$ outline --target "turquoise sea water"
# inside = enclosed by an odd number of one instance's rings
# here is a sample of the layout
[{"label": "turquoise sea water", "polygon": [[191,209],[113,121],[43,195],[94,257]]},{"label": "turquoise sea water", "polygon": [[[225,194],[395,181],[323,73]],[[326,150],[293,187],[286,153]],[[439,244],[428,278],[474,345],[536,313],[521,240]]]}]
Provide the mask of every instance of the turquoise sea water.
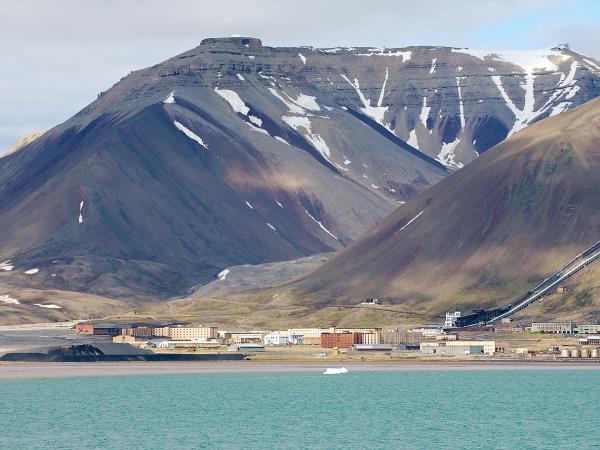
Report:
[{"label": "turquoise sea water", "polygon": [[600,371],[440,371],[352,373],[336,376],[325,376],[318,373],[264,373],[103,377],[0,381],[0,448],[150,448],[154,449],[171,448],[327,449],[338,448],[366,449],[491,448],[515,449],[538,448],[598,448],[600,444]]}]

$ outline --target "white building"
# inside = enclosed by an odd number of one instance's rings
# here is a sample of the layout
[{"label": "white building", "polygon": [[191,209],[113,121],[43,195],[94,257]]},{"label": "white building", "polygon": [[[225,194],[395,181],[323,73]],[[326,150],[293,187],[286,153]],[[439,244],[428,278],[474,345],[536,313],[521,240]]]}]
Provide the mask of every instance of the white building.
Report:
[{"label": "white building", "polygon": [[450,328],[455,326],[457,319],[461,317],[461,315],[462,315],[460,311],[455,311],[453,312],[447,312],[446,314],[446,318],[444,324],[444,328]]},{"label": "white building", "polygon": [[264,341],[265,345],[283,346],[284,345],[303,345],[303,336],[298,334],[291,334],[287,332],[281,331],[274,331],[276,332],[269,333],[264,336]]}]

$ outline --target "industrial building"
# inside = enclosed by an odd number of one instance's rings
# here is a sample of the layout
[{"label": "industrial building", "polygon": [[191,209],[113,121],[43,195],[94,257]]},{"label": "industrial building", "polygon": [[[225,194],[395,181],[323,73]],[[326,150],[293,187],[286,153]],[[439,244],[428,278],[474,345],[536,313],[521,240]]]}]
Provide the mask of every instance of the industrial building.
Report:
[{"label": "industrial building", "polygon": [[421,342],[420,347],[421,352],[427,354],[457,355],[466,354],[480,354],[493,355],[496,350],[496,345],[495,341],[489,341],[458,340],[454,341]]},{"label": "industrial building", "polygon": [[580,334],[600,334],[600,324],[582,324],[577,326],[577,332]]},{"label": "industrial building", "polygon": [[572,334],[576,333],[577,327],[576,323],[570,322],[559,322],[543,323],[533,322],[531,328],[531,333],[539,333],[562,334]]}]

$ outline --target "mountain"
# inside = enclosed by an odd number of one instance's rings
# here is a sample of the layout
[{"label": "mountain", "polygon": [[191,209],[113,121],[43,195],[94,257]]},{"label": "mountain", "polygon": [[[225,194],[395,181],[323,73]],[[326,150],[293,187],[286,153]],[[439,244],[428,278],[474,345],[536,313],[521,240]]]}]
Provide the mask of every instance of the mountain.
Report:
[{"label": "mountain", "polygon": [[[504,305],[524,293],[534,284],[600,239],[600,98],[563,114],[544,120],[521,131],[486,153],[462,170],[447,178],[401,207],[320,268],[283,289],[293,293],[296,302],[320,302],[324,304],[354,304],[364,297],[380,297],[388,305],[401,305],[415,312],[439,315],[453,308],[468,309]],[[576,284],[579,289],[573,297],[562,297],[553,303],[555,310],[574,312],[579,307],[596,305],[599,269],[597,265],[589,269],[595,274],[583,276]],[[580,281],[588,279],[586,288]]]},{"label": "mountain", "polygon": [[11,154],[30,144],[43,135],[45,131],[35,131],[25,135],[3,153],[0,154],[0,158]]},{"label": "mountain", "polygon": [[[240,57],[252,62],[250,55],[225,51],[233,47],[242,52],[250,51],[244,40],[224,40],[215,44],[210,40],[194,50],[153,67],[130,74],[78,114],[15,153],[0,159],[0,261],[6,261],[0,273],[0,283],[9,286],[81,291],[116,297],[145,297],[164,298],[187,292],[198,283],[210,281],[226,267],[286,260],[341,249],[401,203],[447,176],[446,168],[394,136],[348,113],[331,99],[314,97],[309,86],[302,92],[283,81],[285,89],[262,73],[257,65],[251,74],[233,69]],[[342,149],[346,158],[332,160],[331,151]],[[251,41],[258,53],[261,45]]]},{"label": "mountain", "polygon": [[12,154],[0,159],[0,261],[8,261],[0,269],[0,283],[19,288],[73,290],[108,296],[165,298],[189,293],[195,285],[213,280],[225,267],[296,259],[307,255],[340,250],[404,202],[421,193],[510,134],[536,120],[564,111],[600,94],[598,63],[564,48],[532,52],[487,52],[443,47],[415,47],[395,49],[355,48],[276,48],[263,46],[257,38],[234,37],[204,40],[198,47],[147,69],[132,72],[73,117]]}]

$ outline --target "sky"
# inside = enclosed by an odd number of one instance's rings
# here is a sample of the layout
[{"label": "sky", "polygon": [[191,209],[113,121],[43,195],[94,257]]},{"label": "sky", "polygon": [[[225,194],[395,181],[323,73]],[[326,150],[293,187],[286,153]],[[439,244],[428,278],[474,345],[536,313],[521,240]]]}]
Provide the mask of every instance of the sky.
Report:
[{"label": "sky", "polygon": [[105,90],[131,71],[150,66],[198,45],[203,38],[228,36],[236,34],[260,38],[264,45],[279,46],[306,45],[320,47],[351,46],[374,46],[401,47],[413,45],[438,45],[487,49],[538,49],[568,42],[573,50],[600,59],[600,0],[429,0],[425,2],[410,0],[149,0],[2,0],[0,19],[0,55],[3,59],[0,74],[0,154],[26,133],[38,130],[46,130],[66,120],[95,99],[98,93]]}]

